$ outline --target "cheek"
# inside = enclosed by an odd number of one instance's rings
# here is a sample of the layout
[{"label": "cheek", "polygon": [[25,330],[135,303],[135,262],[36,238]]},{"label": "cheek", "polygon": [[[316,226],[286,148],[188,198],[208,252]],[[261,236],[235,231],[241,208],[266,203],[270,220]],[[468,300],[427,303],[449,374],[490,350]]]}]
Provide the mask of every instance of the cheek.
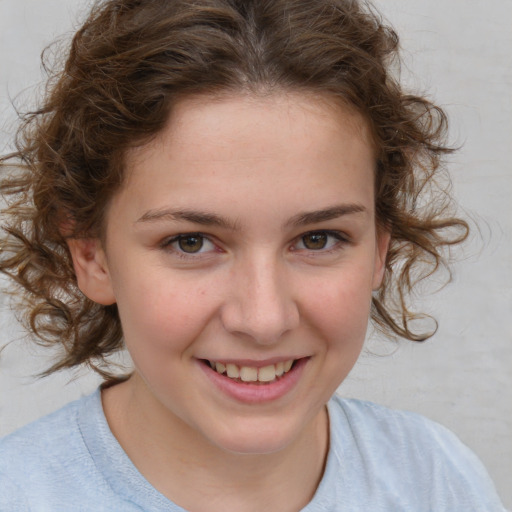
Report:
[{"label": "cheek", "polygon": [[212,297],[207,295],[204,287],[193,286],[188,283],[181,282],[178,278],[170,279],[150,278],[146,275],[144,280],[133,281],[124,286],[119,296],[118,307],[125,338],[126,345],[134,360],[138,357],[157,359],[165,354],[178,353],[183,353],[193,342],[198,337],[215,308]]},{"label": "cheek", "polygon": [[308,315],[315,329],[323,333],[330,344],[347,346],[353,344],[359,344],[364,341],[370,313],[372,288],[371,279],[367,272],[362,272],[356,265],[338,272],[334,272],[330,275],[309,283],[309,289],[314,291],[304,294],[304,312],[309,311]]}]

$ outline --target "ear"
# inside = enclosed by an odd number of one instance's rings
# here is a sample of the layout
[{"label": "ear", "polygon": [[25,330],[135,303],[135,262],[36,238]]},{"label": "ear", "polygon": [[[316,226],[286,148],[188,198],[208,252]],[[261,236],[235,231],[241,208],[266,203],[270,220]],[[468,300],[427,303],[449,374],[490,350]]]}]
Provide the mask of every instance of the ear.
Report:
[{"label": "ear", "polygon": [[389,247],[391,235],[389,230],[378,228],[376,236],[376,248],[373,278],[372,286],[373,290],[377,290],[381,286],[386,266],[387,255]]},{"label": "ear", "polygon": [[71,254],[79,288],[88,298],[97,303],[104,305],[110,305],[116,302],[111,283],[110,275],[108,271],[106,256],[101,243],[99,239],[94,238],[88,239],[68,239],[67,243]]}]

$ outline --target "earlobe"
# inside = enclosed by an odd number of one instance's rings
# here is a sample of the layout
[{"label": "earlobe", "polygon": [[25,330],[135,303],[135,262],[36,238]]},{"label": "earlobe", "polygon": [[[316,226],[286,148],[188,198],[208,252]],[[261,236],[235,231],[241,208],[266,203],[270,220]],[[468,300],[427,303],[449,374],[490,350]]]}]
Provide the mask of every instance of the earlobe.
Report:
[{"label": "earlobe", "polygon": [[383,280],[386,267],[387,255],[389,247],[391,235],[388,230],[383,230],[378,232],[377,237],[374,271],[373,277],[373,281],[372,286],[373,290],[377,290],[381,285]]},{"label": "earlobe", "polygon": [[116,302],[108,269],[105,253],[99,239],[95,238],[87,239],[68,239],[68,245],[72,258],[79,289],[91,300],[102,305],[110,305]]}]

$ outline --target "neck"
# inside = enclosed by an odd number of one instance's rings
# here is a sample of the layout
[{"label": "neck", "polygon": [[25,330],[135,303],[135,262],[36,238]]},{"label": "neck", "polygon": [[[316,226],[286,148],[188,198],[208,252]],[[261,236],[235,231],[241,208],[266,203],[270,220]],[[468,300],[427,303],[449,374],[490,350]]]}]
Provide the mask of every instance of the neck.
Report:
[{"label": "neck", "polygon": [[208,510],[213,512],[231,509],[241,512],[252,512],[264,510],[297,511],[304,507],[312,498],[322,476],[327,452],[328,438],[328,420],[325,408],[302,430],[300,436],[284,448],[274,453],[256,454],[241,454],[228,452],[211,443],[159,404],[154,397],[140,396],[138,386],[131,380],[103,391],[103,404],[108,423],[113,433],[133,463],[150,484],[176,504],[188,510]]}]

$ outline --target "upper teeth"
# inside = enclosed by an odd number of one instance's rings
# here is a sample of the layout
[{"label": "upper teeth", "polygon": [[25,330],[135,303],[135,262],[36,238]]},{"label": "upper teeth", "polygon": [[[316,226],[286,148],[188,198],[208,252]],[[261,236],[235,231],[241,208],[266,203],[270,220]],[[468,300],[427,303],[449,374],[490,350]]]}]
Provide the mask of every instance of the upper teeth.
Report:
[{"label": "upper teeth", "polygon": [[261,367],[238,366],[234,364],[230,363],[225,364],[220,362],[208,361],[211,367],[220,374],[225,374],[230,378],[239,379],[245,382],[271,382],[290,370],[294,361],[293,359],[287,361]]}]

